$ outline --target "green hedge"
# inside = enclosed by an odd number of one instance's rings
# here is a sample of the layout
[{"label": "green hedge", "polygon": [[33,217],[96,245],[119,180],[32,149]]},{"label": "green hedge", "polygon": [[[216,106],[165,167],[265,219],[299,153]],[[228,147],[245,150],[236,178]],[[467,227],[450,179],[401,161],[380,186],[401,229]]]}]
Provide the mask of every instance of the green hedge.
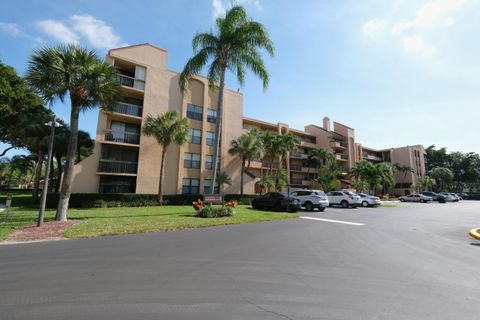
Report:
[{"label": "green hedge", "polygon": [[[111,194],[85,193],[75,193],[71,195],[69,205],[70,208],[84,208],[107,207],[129,207],[152,206],[158,205],[157,195],[147,194],[121,194],[117,193]],[[169,205],[191,205],[194,200],[203,199],[203,195],[164,195],[164,204]],[[49,208],[54,208],[57,206],[59,197],[55,192],[48,195],[47,206]]]},{"label": "green hedge", "polygon": [[224,196],[224,200],[228,202],[231,201],[235,201],[240,205],[250,205],[252,200],[258,197],[258,195],[246,194],[245,193],[241,199],[239,194],[227,194]]},{"label": "green hedge", "polygon": [[235,211],[234,208],[226,206],[208,206],[208,205],[203,208],[197,211],[195,215],[196,217],[205,218],[213,218],[224,217],[233,216]]}]

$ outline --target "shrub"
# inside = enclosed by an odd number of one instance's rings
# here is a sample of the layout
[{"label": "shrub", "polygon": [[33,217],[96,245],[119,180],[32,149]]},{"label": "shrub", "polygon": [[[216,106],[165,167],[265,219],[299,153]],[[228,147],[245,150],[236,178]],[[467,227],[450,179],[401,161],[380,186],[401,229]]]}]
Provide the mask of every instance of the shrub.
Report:
[{"label": "shrub", "polygon": [[[156,194],[122,194],[118,193],[112,194],[107,194],[91,193],[87,194],[75,193],[70,196],[69,208],[74,208],[123,207],[158,206],[158,199]],[[188,205],[192,203],[192,201],[204,198],[200,195],[164,195],[164,204],[171,205]],[[51,193],[48,195],[47,206],[49,208],[56,208],[59,198],[57,193]]]},{"label": "shrub", "polygon": [[201,209],[197,211],[195,215],[196,217],[207,218],[211,218],[224,217],[233,216],[235,212],[234,213],[234,208],[230,206],[206,206]]},{"label": "shrub", "polygon": [[240,205],[250,205],[252,200],[258,197],[258,195],[245,195],[245,193],[241,199],[239,194],[228,194],[224,196],[224,200],[228,202],[235,201]]}]

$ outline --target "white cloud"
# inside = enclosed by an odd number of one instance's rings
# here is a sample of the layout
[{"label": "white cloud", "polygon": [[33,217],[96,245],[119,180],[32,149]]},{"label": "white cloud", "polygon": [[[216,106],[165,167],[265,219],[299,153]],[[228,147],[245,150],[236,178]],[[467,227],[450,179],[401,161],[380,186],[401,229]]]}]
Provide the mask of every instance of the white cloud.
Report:
[{"label": "white cloud", "polygon": [[212,0],[213,12],[213,17],[216,18],[224,15],[226,11],[226,9],[224,5],[222,0]]},{"label": "white cloud", "polygon": [[54,20],[49,19],[47,20],[42,20],[37,22],[36,25],[46,34],[55,40],[67,43],[72,43],[76,44],[79,42],[77,34],[71,30],[71,29],[61,22]]},{"label": "white cloud", "polygon": [[0,30],[13,37],[17,37],[18,36],[23,35],[23,33],[19,28],[17,24],[11,23],[0,22]]},{"label": "white cloud", "polygon": [[384,22],[378,18],[374,18],[365,23],[363,29],[363,33],[367,36],[372,37],[377,35],[383,32],[384,28]]},{"label": "white cloud", "polygon": [[103,21],[98,19],[91,15],[86,15],[76,14],[69,17],[69,19],[66,23],[52,19],[37,21],[36,24],[41,31],[50,37],[61,42],[78,44],[83,38],[92,46],[99,49],[108,49],[128,45],[120,42],[120,37],[114,33],[113,28]]},{"label": "white cloud", "polygon": [[258,10],[262,10],[263,8],[260,0],[233,0],[229,1],[223,0],[212,0],[212,4],[213,10],[212,14],[214,18],[220,17],[225,15],[227,9],[234,5],[248,5],[252,6]]},{"label": "white cloud", "polygon": [[107,24],[103,21],[96,18],[90,15],[74,15],[70,17],[73,25],[73,29],[77,32],[82,36],[86,38],[89,43],[93,46],[97,48],[104,49],[108,49],[120,46],[120,37],[114,33],[112,27]]},{"label": "white cloud", "polygon": [[446,17],[446,20],[442,19],[451,12],[465,4],[467,0],[434,0],[427,3],[417,10],[414,19],[400,22],[393,25],[392,29],[392,33],[396,35],[402,34],[406,31],[414,28],[435,27],[446,21],[447,26],[449,21],[453,22],[452,17]]},{"label": "white cloud", "polygon": [[419,53],[424,56],[426,57],[430,57],[431,56],[435,53],[435,49],[426,44],[424,39],[422,36],[418,35],[413,35],[409,36],[406,36],[402,37],[402,42],[405,49],[409,52],[415,53]]}]

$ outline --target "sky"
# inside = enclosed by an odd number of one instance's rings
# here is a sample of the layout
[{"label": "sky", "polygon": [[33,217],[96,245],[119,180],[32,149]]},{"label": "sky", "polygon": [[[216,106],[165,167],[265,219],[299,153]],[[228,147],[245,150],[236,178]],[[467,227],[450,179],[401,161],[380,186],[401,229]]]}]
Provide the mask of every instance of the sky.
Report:
[{"label": "sky", "polygon": [[[22,76],[25,72],[29,57],[36,48],[63,42],[78,43],[96,51],[103,57],[110,48],[147,42],[169,50],[168,69],[180,72],[192,53],[191,40],[195,33],[214,29],[215,18],[222,15],[233,3],[245,6],[252,18],[266,25],[275,46],[275,58],[264,57],[271,78],[269,88],[264,92],[261,82],[251,74],[247,76],[245,85],[241,88],[232,74],[227,77],[227,85],[234,90],[240,88],[244,95],[244,115],[273,123],[283,122],[298,130],[311,123],[321,125],[324,116],[354,128],[357,142],[378,149],[417,144],[445,147],[450,151],[480,152],[480,63],[480,0],[244,0],[228,1],[222,0],[80,1],[64,0],[36,1],[3,1],[0,13],[0,58],[4,63],[14,66]],[[81,114],[80,128],[95,136],[98,109]],[[69,119],[69,105],[56,101],[51,107],[64,120]],[[11,156],[21,151],[11,151],[6,156]]]}]

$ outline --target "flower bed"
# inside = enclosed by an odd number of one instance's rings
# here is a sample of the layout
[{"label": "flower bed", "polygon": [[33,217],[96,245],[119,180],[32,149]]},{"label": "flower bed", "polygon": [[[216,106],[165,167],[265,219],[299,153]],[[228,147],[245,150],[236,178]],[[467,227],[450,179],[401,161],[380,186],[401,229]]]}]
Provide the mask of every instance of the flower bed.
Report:
[{"label": "flower bed", "polygon": [[232,201],[219,206],[209,205],[205,206],[204,202],[199,199],[199,200],[193,202],[193,207],[196,212],[194,216],[204,218],[215,218],[233,216],[235,213],[235,208],[237,205],[237,203]]}]

